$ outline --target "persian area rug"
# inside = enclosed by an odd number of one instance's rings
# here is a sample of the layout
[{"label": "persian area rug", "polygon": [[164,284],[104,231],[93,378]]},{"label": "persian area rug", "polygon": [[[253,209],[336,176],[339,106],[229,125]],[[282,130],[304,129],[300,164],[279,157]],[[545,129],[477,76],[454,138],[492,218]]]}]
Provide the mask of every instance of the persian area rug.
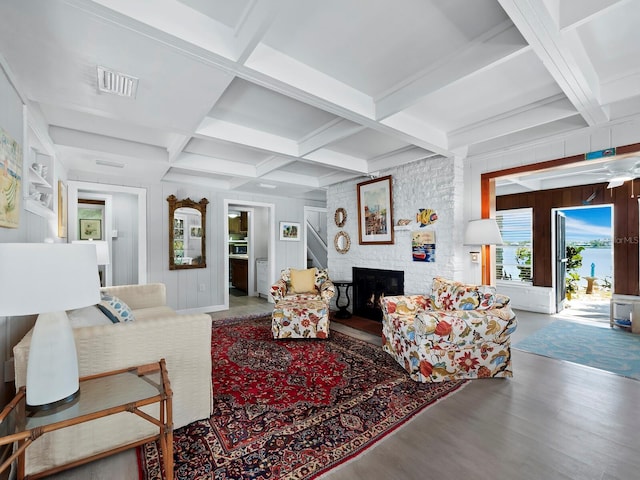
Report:
[{"label": "persian area rug", "polygon": [[607,327],[594,326],[568,321],[557,321],[541,329],[514,345],[517,349],[536,354],[592,367],[640,380],[640,336],[624,331]]},{"label": "persian area rug", "polygon": [[[382,348],[332,330],[329,340],[272,340],[270,317],[245,319],[213,328],[212,340],[214,412],[210,419],[193,423],[174,432],[175,479],[179,480],[230,479],[311,479],[356,456],[431,404],[462,387],[465,381],[424,384],[415,383]],[[148,480],[164,479],[158,443],[152,442],[140,447],[141,476]]]}]

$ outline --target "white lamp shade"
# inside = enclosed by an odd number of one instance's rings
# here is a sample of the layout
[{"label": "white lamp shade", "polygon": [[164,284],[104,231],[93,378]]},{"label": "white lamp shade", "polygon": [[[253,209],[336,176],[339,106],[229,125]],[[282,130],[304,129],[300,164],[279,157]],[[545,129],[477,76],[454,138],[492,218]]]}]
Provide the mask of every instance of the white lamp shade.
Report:
[{"label": "white lamp shade", "polygon": [[493,219],[480,219],[469,221],[465,232],[464,241],[464,245],[502,245],[503,241],[496,221]]},{"label": "white lamp shade", "polygon": [[99,280],[96,248],[88,245],[33,243],[0,243],[0,315],[7,316],[25,315],[68,310],[96,304],[100,301]]},{"label": "white lamp shade", "polygon": [[78,364],[74,336],[65,310],[74,309],[96,304],[100,301],[99,280],[97,265],[96,247],[88,245],[39,243],[27,244],[0,243],[0,315],[9,316],[40,314],[33,329],[29,351],[26,384],[26,403],[31,408],[46,409],[73,400],[79,394]]},{"label": "white lamp shade", "polygon": [[95,246],[97,255],[97,265],[106,265],[110,264],[109,247],[107,241],[89,240],[75,240],[71,243],[78,244],[90,244]]}]

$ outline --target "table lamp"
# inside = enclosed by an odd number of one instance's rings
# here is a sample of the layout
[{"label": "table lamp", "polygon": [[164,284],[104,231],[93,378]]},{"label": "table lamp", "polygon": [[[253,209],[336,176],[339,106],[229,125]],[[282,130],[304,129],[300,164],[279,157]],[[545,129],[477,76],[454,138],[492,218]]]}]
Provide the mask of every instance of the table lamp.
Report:
[{"label": "table lamp", "polygon": [[28,408],[34,410],[48,409],[74,400],[79,394],[78,362],[73,333],[66,311],[99,303],[100,298],[96,248],[88,245],[36,243],[0,243],[0,316],[15,316],[39,314],[33,330],[29,352],[26,383],[26,400]]},{"label": "table lamp", "polygon": [[[464,236],[464,245],[479,246],[486,248],[491,245],[503,245],[503,240],[499,228],[495,219],[487,218],[469,221]],[[472,262],[479,263],[481,258],[481,252],[477,251],[470,252]],[[482,283],[486,284],[490,283],[490,279],[486,272],[486,266],[483,264],[482,271],[483,276]],[[487,258],[483,254],[482,259]]]}]

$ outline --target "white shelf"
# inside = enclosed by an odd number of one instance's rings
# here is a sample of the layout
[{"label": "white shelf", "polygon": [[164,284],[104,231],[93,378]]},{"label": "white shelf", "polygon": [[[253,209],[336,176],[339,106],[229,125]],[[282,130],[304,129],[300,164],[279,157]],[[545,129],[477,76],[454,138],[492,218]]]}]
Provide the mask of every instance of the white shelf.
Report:
[{"label": "white shelf", "polygon": [[50,183],[40,175],[31,167],[29,167],[29,180],[31,184],[35,186],[48,188],[51,189],[52,187]]},{"label": "white shelf", "polygon": [[54,217],[54,212],[51,207],[47,207],[40,202],[30,198],[24,199],[25,205],[25,209],[30,212],[43,217]]}]

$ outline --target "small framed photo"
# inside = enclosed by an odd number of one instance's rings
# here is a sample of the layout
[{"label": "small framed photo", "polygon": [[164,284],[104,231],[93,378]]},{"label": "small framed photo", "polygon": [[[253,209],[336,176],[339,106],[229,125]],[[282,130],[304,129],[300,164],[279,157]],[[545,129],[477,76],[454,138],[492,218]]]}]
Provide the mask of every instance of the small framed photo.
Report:
[{"label": "small framed photo", "polygon": [[80,240],[102,240],[101,220],[95,219],[79,219],[80,235]]},{"label": "small framed photo", "polygon": [[190,229],[190,238],[201,238],[202,236],[202,227],[200,226],[191,226]]},{"label": "small framed photo", "polygon": [[280,240],[291,241],[300,241],[300,223],[288,222],[280,222]]}]

